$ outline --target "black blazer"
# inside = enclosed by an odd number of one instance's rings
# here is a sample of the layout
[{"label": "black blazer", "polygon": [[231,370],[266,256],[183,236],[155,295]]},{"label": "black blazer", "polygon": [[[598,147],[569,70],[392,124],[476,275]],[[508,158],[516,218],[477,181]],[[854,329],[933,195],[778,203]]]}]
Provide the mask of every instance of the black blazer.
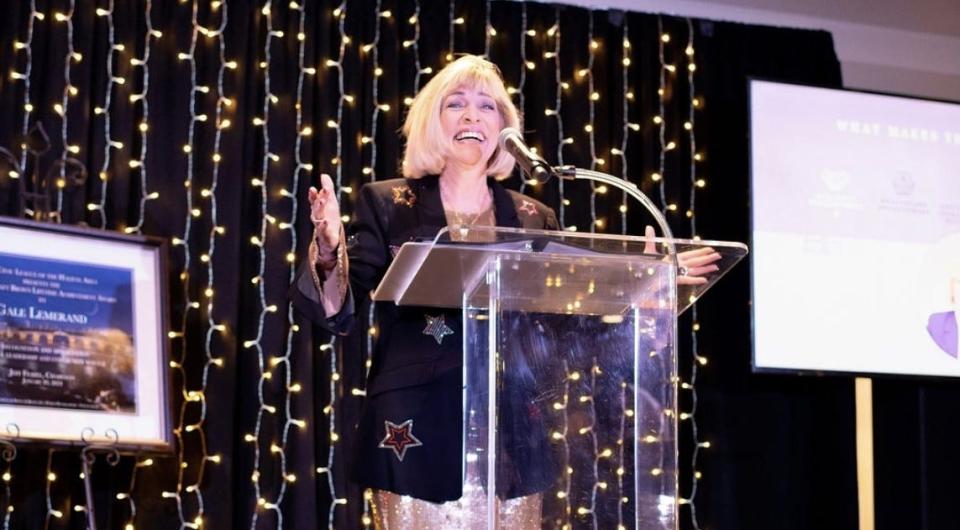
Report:
[{"label": "black blazer", "polygon": [[[362,486],[386,490],[436,502],[458,499],[461,494],[462,410],[462,365],[461,310],[398,306],[391,303],[378,303],[375,312],[379,332],[373,355],[364,408],[358,427],[359,442],[351,465],[353,478]],[[447,225],[439,188],[439,179],[436,175],[415,179],[393,179],[367,184],[359,190],[354,221],[347,230],[347,250],[349,258],[350,288],[341,312],[326,316],[309,264],[302,264],[291,291],[294,304],[308,319],[333,333],[346,334],[352,329],[357,297],[366,297],[379,283],[400,246],[407,241],[434,238],[439,230]],[[559,227],[554,212],[540,202],[504,187],[491,177],[487,182],[492,192],[497,226],[555,230]],[[434,320],[441,317],[452,334],[439,341],[424,332],[429,317]],[[390,443],[388,424],[398,426],[410,421],[406,428],[411,436],[396,451]],[[516,481],[511,497],[538,490],[533,480]]]}]

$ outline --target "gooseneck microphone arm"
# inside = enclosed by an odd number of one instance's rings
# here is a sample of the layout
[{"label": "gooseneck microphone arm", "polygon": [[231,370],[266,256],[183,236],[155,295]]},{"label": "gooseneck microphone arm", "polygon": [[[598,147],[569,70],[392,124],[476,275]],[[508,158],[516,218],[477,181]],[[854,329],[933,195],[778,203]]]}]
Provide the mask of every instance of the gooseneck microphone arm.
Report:
[{"label": "gooseneck microphone arm", "polygon": [[655,220],[659,226],[662,234],[666,240],[667,254],[671,256],[674,263],[679,271],[679,265],[673,240],[673,234],[663,214],[645,194],[634,184],[609,174],[570,166],[552,167],[533,150],[528,147],[524,141],[522,133],[515,128],[507,127],[502,130],[499,136],[498,143],[499,147],[512,155],[525,174],[538,182],[543,183],[554,177],[570,180],[589,180],[603,183],[621,190],[640,202]]},{"label": "gooseneck microphone arm", "polygon": [[[668,258],[673,263],[675,274],[679,275],[681,270],[672,232],[663,214],[649,198],[635,184],[609,174],[568,165],[553,168],[553,174],[565,180],[587,180],[599,182],[615,187],[640,202],[657,223],[664,238],[664,244]],[[672,332],[674,337],[677,333],[677,322],[674,318]]]},{"label": "gooseneck microphone arm", "polygon": [[660,210],[635,184],[609,174],[575,167],[569,166],[560,166],[552,168],[555,175],[559,178],[567,180],[587,180],[599,182],[619,189],[640,202],[657,223],[666,241],[667,253],[672,259],[679,270],[675,247],[673,243],[673,234],[665,218]]}]

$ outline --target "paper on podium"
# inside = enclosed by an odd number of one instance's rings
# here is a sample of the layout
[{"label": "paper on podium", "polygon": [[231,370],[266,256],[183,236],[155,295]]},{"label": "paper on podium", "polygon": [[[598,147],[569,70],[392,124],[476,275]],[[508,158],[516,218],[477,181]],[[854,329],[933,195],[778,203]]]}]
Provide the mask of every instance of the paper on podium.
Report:
[{"label": "paper on podium", "polygon": [[[564,276],[571,281],[583,281],[582,292],[586,293],[628,283],[637,286],[633,293],[643,293],[644,270],[652,268],[644,265],[657,263],[659,268],[670,259],[664,252],[670,242],[662,238],[654,238],[656,253],[643,253],[649,239],[643,237],[491,227],[450,227],[442,230],[432,242],[409,242],[401,247],[373,295],[374,301],[391,301],[401,305],[456,308],[462,306],[464,293],[481,280],[491,262],[499,259],[501,266],[509,266],[525,275],[530,293],[513,293],[517,310],[557,313],[570,313],[567,301],[544,296],[544,286],[550,284],[559,263],[581,270],[580,274]],[[679,285],[677,293],[679,313],[702,296],[707,290],[747,253],[747,247],[740,242],[700,241],[676,239],[672,241],[678,252],[710,246],[721,255],[718,271],[706,277],[707,282],[699,285]],[[640,302],[634,295],[616,296],[621,293],[602,293],[602,296],[583,297],[575,311],[582,314],[614,314]],[[611,261],[624,263],[617,278],[594,278],[587,272],[593,263],[604,263],[607,276]],[[595,306],[590,306],[593,299],[604,301]],[[549,255],[551,260],[538,259]]]}]

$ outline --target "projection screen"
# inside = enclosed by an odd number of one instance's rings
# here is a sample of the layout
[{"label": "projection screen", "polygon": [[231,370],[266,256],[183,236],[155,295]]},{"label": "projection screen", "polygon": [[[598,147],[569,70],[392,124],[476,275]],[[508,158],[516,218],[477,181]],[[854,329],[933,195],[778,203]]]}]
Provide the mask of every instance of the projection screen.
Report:
[{"label": "projection screen", "polygon": [[960,318],[960,104],[844,90],[827,89],[754,80],[750,82],[753,356],[755,371],[834,372],[960,377],[958,325]]}]

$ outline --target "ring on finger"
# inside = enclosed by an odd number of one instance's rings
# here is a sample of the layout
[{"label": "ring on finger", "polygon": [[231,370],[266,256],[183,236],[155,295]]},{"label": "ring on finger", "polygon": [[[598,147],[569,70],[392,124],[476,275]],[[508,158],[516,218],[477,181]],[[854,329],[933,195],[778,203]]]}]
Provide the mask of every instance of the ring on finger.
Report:
[{"label": "ring on finger", "polygon": [[681,276],[687,276],[690,272],[688,268],[684,266],[680,266],[679,268],[678,266],[678,275]]}]

